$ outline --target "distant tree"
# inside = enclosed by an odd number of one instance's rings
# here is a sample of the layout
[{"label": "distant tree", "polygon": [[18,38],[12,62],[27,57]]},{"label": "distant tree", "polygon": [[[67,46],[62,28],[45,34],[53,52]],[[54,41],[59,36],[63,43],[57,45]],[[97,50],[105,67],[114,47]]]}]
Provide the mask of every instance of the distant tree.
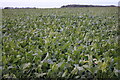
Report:
[{"label": "distant tree", "polygon": [[72,7],[117,7],[114,5],[105,6],[99,5],[78,5],[75,4],[71,5],[65,5],[61,6],[61,8]]},{"label": "distant tree", "polygon": [[3,9],[15,9],[12,7],[6,7]]},{"label": "distant tree", "polygon": [[36,7],[14,7],[16,8],[10,7],[6,7],[3,9],[36,9]]}]

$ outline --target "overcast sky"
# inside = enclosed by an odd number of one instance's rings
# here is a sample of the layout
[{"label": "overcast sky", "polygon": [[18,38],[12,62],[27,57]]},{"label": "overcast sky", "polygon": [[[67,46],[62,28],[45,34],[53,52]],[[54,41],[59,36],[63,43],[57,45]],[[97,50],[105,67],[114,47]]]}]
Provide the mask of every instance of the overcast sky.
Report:
[{"label": "overcast sky", "polygon": [[86,5],[84,4],[93,5],[118,5],[119,0],[1,0],[0,3],[0,7],[31,7],[46,8],[58,8],[62,6],[63,5],[73,4],[77,4]]}]

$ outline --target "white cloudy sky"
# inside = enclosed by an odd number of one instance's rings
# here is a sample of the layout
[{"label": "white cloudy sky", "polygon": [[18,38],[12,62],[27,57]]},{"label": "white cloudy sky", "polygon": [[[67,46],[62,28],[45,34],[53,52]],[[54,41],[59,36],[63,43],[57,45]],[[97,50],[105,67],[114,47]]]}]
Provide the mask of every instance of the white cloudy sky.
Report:
[{"label": "white cloudy sky", "polygon": [[47,8],[58,8],[62,6],[62,5],[73,4],[88,4],[92,5],[90,4],[95,5],[118,5],[119,0],[1,0],[0,3],[0,7],[32,7]]}]

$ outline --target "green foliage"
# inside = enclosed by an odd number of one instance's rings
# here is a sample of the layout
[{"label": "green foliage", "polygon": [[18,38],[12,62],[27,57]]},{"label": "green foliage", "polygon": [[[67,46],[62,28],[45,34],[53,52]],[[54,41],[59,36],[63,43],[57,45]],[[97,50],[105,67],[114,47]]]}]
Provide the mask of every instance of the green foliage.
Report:
[{"label": "green foliage", "polygon": [[120,58],[118,55],[118,51],[119,47],[117,41],[117,22],[118,18],[117,13],[117,8],[67,8],[61,9],[13,9],[3,10],[2,40],[3,44],[2,55],[3,69],[2,73],[4,78],[53,78],[57,79],[58,78],[73,79],[90,78],[94,79],[101,78],[115,78],[119,77],[120,72],[120,68],[118,68],[118,64],[120,60]]}]

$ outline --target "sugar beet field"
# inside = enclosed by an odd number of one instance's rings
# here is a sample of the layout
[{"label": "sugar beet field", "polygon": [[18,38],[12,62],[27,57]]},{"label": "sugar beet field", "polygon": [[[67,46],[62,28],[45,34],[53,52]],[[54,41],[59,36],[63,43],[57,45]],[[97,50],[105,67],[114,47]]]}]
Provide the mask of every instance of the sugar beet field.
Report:
[{"label": "sugar beet field", "polygon": [[108,78],[115,79],[119,78],[120,70],[118,63],[120,59],[118,50],[119,48],[117,38],[118,15],[118,9],[115,7],[103,7],[99,8],[96,7],[92,8],[64,8],[42,9],[3,9],[2,14],[2,70],[2,77],[5,78],[17,78],[21,79],[28,78],[33,80],[35,78],[57,80],[61,79],[65,80],[68,79],[77,79],[77,80],[81,79],[88,80],[86,79],[97,80],[106,79]]}]

